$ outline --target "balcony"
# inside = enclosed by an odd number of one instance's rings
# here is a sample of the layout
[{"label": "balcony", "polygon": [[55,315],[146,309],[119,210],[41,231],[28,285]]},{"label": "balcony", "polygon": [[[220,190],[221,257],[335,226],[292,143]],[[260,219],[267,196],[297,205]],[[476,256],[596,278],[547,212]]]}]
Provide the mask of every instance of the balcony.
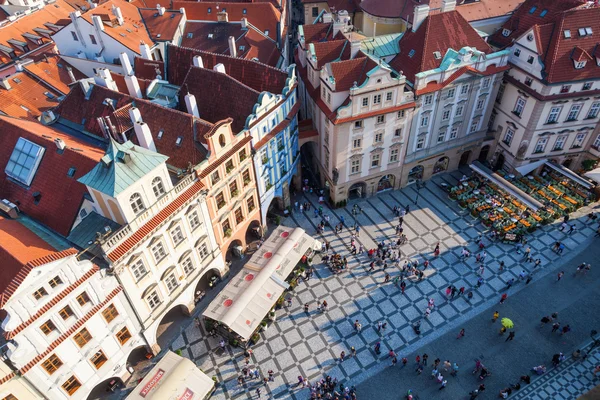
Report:
[{"label": "balcony", "polygon": [[484,139],[487,131],[483,130],[476,133],[467,135],[467,136],[457,139],[452,139],[438,145],[407,154],[403,162],[408,163],[441,153],[450,149],[468,145]]}]

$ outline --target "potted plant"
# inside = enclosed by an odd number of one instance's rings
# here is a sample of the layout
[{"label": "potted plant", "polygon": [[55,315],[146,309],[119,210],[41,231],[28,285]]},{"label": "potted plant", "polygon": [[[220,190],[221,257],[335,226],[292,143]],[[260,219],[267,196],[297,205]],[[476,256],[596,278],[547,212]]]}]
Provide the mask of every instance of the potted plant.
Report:
[{"label": "potted plant", "polygon": [[232,231],[229,227],[224,233],[225,237],[230,237],[232,235]]},{"label": "potted plant", "polygon": [[268,156],[267,158],[266,156],[262,158],[262,164],[265,165],[268,163]]},{"label": "potted plant", "polygon": [[280,308],[282,307],[285,300],[284,296],[282,296],[284,295],[280,296],[276,302],[276,308]]},{"label": "potted plant", "polygon": [[271,189],[273,186],[271,183],[269,183],[266,185],[266,189],[267,191]]},{"label": "potted plant", "polygon": [[257,344],[260,338],[260,335],[258,333],[254,333],[251,337],[251,339],[252,343],[256,344],[256,342]]},{"label": "potted plant", "polygon": [[216,384],[218,383],[217,376],[212,376],[212,379],[215,384]]},{"label": "potted plant", "polygon": [[238,194],[238,190],[234,190],[231,192],[231,196],[233,197],[236,197]]}]

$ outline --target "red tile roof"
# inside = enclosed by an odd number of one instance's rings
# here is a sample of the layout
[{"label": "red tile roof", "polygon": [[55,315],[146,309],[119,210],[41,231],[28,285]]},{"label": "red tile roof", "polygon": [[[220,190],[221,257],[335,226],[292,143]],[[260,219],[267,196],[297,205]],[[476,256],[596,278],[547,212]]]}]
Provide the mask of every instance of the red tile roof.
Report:
[{"label": "red tile roof", "polygon": [[280,94],[285,86],[288,76],[287,72],[281,70],[258,62],[192,49],[176,46],[168,45],[168,77],[170,82],[177,85],[181,85],[193,63],[193,56],[201,56],[203,61],[204,68],[211,69],[218,63],[224,64],[227,75],[237,80],[251,88],[259,92],[266,91],[276,94]]},{"label": "red tile roof", "polygon": [[241,149],[248,143],[253,139],[250,135],[246,135],[241,139],[239,139],[235,145],[230,148],[227,152],[223,154],[217,159],[213,161],[208,164],[200,166],[197,172],[199,179],[203,179],[208,176],[221,165],[224,163]]},{"label": "red tile roof", "polygon": [[[397,71],[402,71],[409,82],[414,82],[417,73],[434,69],[440,66],[443,58],[436,59],[433,52],[440,52],[443,56],[450,47],[456,51],[466,46],[474,48],[487,54],[493,52],[489,46],[469,24],[459,12],[453,11],[429,15],[414,33],[409,29],[399,41],[400,52],[390,61],[390,65]],[[410,56],[413,50],[414,54]]]},{"label": "red tile roof", "polygon": [[[96,118],[108,116],[114,125],[123,129],[128,127],[126,111],[133,105],[139,109],[143,121],[147,123],[150,129],[158,152],[168,156],[167,164],[181,169],[186,168],[190,162],[194,165],[204,160],[206,153],[201,144],[203,140],[203,135],[212,128],[212,124],[184,112],[164,107],[150,101],[142,99],[136,99],[128,95],[95,85],[91,85],[91,92],[88,100],[78,84],[65,98],[55,112],[63,118],[76,124],[86,121],[82,129],[100,137],[104,137]],[[108,105],[103,104],[106,98],[116,100],[116,111]],[[134,143],[138,142],[133,132],[129,130],[129,137]],[[182,137],[183,141],[179,147],[176,143],[178,137]],[[157,137],[160,131],[162,131],[161,139]]]},{"label": "red tile roof", "polygon": [[70,90],[69,86],[72,82],[67,69],[70,68],[76,80],[86,78],[79,70],[72,68],[56,54],[45,54],[40,57],[40,62],[29,64],[24,67],[27,72],[43,81],[63,94],[67,94]]},{"label": "red tile roof", "polygon": [[163,15],[159,14],[156,8],[139,8],[139,12],[151,38],[155,41],[173,41],[183,17],[183,15],[177,8],[177,11],[170,10],[166,10]]},{"label": "red tile roof", "polygon": [[480,1],[464,2],[456,7],[457,11],[469,22],[493,18],[494,18],[510,14],[525,0],[504,0],[500,1],[494,0],[478,0]]},{"label": "red tile roof", "polygon": [[315,53],[317,60],[316,68],[321,69],[326,64],[338,60],[348,60],[350,57],[350,43],[346,40],[334,40],[330,41],[313,43]]},{"label": "red tile roof", "polygon": [[200,117],[205,120],[215,124],[230,117],[235,116],[232,123],[232,130],[237,133],[244,129],[247,117],[253,113],[254,106],[258,103],[260,93],[225,74],[204,68],[192,67],[181,86],[180,97],[180,104],[185,104],[184,97],[187,93],[195,95]]},{"label": "red tile roof", "polygon": [[[278,47],[276,42],[269,38],[265,37],[263,33],[259,32],[254,29],[249,29],[244,37],[240,39],[239,44],[245,45],[248,50],[243,58],[250,60],[257,60],[264,64],[274,67],[277,67],[280,63],[282,56],[282,54]],[[229,54],[228,50],[226,54]]]},{"label": "red tile roof", "polygon": [[135,246],[143,240],[166,221],[168,217],[176,212],[198,194],[203,187],[202,183],[200,181],[196,181],[187,189],[174,200],[163,208],[160,212],[153,217],[111,252],[107,256],[110,261],[116,262],[131,250]]},{"label": "red tile roof", "polygon": [[80,319],[68,330],[53,342],[41,353],[19,370],[21,374],[25,374],[38,363],[51,353],[59,345],[80,329],[92,317],[106,306],[117,295],[124,289],[120,286],[115,289],[100,303],[94,307]]},{"label": "red tile roof", "polygon": [[135,74],[138,79],[143,79],[154,80],[159,74],[163,79],[165,78],[164,65],[164,61],[149,60],[139,57],[134,57],[134,68]]},{"label": "red tile roof", "polygon": [[4,332],[5,339],[9,340],[13,338],[24,329],[47,312],[53,307],[61,301],[69,294],[78,288],[82,284],[94,275],[99,271],[99,267],[95,265],[79,279],[67,287],[49,301],[33,315],[27,320],[22,323],[13,330],[12,331]]},{"label": "red tile roof", "polygon": [[438,82],[431,82],[423,88],[415,91],[415,95],[421,95],[434,92],[442,89],[447,86],[454,81],[464,74],[467,73],[475,74],[476,75],[487,76],[503,72],[511,68],[508,64],[502,67],[498,67],[495,65],[491,65],[484,71],[480,71],[473,68],[465,66],[460,68],[453,73],[444,81],[440,83]]},{"label": "red tile roof", "polygon": [[6,115],[19,118],[33,119],[39,117],[42,113],[55,107],[58,103],[57,98],[63,94],[44,84],[39,80],[25,72],[18,72],[8,77],[8,82],[11,87],[10,91],[0,87],[0,111]]},{"label": "red tile roof", "polygon": [[[4,174],[0,174],[0,194],[5,198],[18,205],[20,210],[46,226],[62,235],[67,236],[77,216],[84,195],[87,191],[84,185],[80,184],[77,180],[92,169],[104,155],[104,149],[96,147],[83,140],[74,137],[34,121],[20,120],[0,115],[0,134],[2,145],[0,152],[0,168],[5,168],[19,137],[26,139],[39,145],[46,149],[31,185],[26,187],[13,181]],[[54,142],[55,138],[63,140],[66,146],[62,154],[58,152]],[[32,194],[37,192],[42,196],[37,203]],[[69,177],[68,173],[71,168],[75,168],[74,177]]]},{"label": "red tile roof", "polygon": [[305,49],[308,49],[308,44],[321,41],[329,40],[333,40],[333,23],[317,23],[315,24],[307,25],[303,25],[302,27],[304,34],[305,45]]},{"label": "red tile roof", "polygon": [[412,22],[413,12],[415,7],[421,4],[426,4],[429,2],[421,2],[414,0],[363,0],[360,4],[360,8],[366,13],[374,16],[388,18],[401,18],[405,19],[408,17]]},{"label": "red tile roof", "polygon": [[355,83],[359,86],[364,82],[367,77],[367,72],[368,72],[377,66],[377,63],[368,57],[361,57],[350,60],[335,62],[329,64],[329,68],[331,68],[331,73],[335,80],[335,91],[337,92],[349,90]]}]

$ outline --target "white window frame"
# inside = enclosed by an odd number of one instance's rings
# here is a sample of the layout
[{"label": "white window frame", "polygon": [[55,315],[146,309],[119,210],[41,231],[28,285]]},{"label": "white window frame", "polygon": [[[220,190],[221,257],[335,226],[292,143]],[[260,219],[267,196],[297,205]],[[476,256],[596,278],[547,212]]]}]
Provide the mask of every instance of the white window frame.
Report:
[{"label": "white window frame", "polygon": [[422,136],[417,138],[417,140],[415,146],[415,151],[423,150],[425,146],[425,137],[424,135]]},{"label": "white window frame", "polygon": [[429,94],[424,97],[424,105],[431,105],[433,102],[433,95]]},{"label": "white window frame", "polygon": [[146,209],[142,197],[140,193],[136,192],[131,195],[129,201],[132,211],[137,215],[144,211]]},{"label": "white window frame", "polygon": [[178,225],[169,232],[174,245],[176,247],[180,244],[185,240],[185,236],[183,235],[183,231],[180,225]]},{"label": "white window frame", "polygon": [[[9,160],[5,168],[5,173],[11,178],[27,186],[30,186],[39,166],[45,150],[42,146],[21,137],[19,137],[12,152]],[[25,176],[21,176],[23,171],[26,167],[29,171]],[[26,166],[26,163],[30,163],[30,166]],[[20,173],[14,173],[18,169]]]},{"label": "white window frame", "polygon": [[588,112],[586,119],[589,119],[596,118],[600,112],[600,102],[594,102],[591,106]]},{"label": "white window frame", "polygon": [[136,282],[140,280],[148,273],[148,269],[146,268],[145,264],[141,258],[139,258],[132,264],[130,264],[130,269],[133,276]]},{"label": "white window frame", "polygon": [[373,96],[373,105],[376,105],[381,104],[381,100],[382,98],[381,94],[377,94]]},{"label": "white window frame", "polygon": [[197,210],[193,210],[189,215],[188,218],[188,222],[192,231],[194,231],[202,224],[200,221]]},{"label": "white window frame", "polygon": [[193,260],[191,256],[187,256],[180,264],[185,274],[188,276],[194,272],[195,268]]},{"label": "white window frame", "polygon": [[553,151],[559,151],[564,149],[567,141],[568,136],[566,135],[560,135],[562,136],[557,137],[553,147]]},{"label": "white window frame", "polygon": [[592,145],[595,149],[599,149],[600,147],[600,134],[599,134],[594,141]]},{"label": "white window frame", "polygon": [[447,93],[446,99],[447,97],[447,99],[454,98],[455,96],[455,92],[456,94],[455,88],[450,88]]},{"label": "white window frame", "polygon": [[464,84],[461,86],[461,90],[460,94],[463,95],[467,94],[469,90],[470,85],[468,84]]},{"label": "white window frame", "polygon": [[161,262],[167,256],[167,252],[163,243],[161,239],[151,247],[151,252],[154,259],[157,264]]},{"label": "white window frame", "polygon": [[458,131],[459,127],[457,126],[453,126],[455,127],[452,127],[450,132],[449,139],[456,139],[457,135],[458,135]]},{"label": "white window frame", "polygon": [[485,89],[489,88],[491,82],[491,78],[487,77],[488,78],[484,78],[482,84],[482,88]]},{"label": "white window frame", "polygon": [[377,153],[371,155],[371,168],[377,168],[381,166],[381,154]]},{"label": "white window frame", "polygon": [[392,93],[391,91],[386,93],[386,101],[392,101],[393,99],[393,91]]},{"label": "white window frame", "polygon": [[545,148],[548,142],[548,139],[546,138],[539,138],[535,146],[534,150],[534,154],[540,154],[545,152]]},{"label": "white window frame", "polygon": [[420,126],[421,128],[426,127],[428,126],[429,120],[429,116],[427,115],[425,115],[421,117]]},{"label": "white window frame", "polygon": [[464,106],[460,105],[456,107],[455,116],[458,117],[463,116]]},{"label": "white window frame", "polygon": [[383,141],[383,133],[376,133],[374,136],[374,143],[382,143]]},{"label": "white window frame", "polygon": [[351,174],[353,174],[360,173],[361,167],[361,160],[359,159],[355,159],[351,160]]},{"label": "white window frame", "polygon": [[362,100],[362,107],[368,107],[369,103],[369,97],[363,97]]},{"label": "white window frame", "polygon": [[438,133],[437,142],[437,143],[441,143],[445,141],[446,133],[448,132],[445,130],[443,130]]},{"label": "white window frame", "polygon": [[153,311],[160,306],[161,302],[161,299],[159,295],[157,290],[155,289],[145,297],[145,300],[151,310]]},{"label": "white window frame", "polygon": [[485,104],[486,100],[484,97],[483,99],[479,99],[476,105],[476,110],[480,110],[483,109]]},{"label": "white window frame", "polygon": [[567,117],[566,121],[576,121],[582,108],[582,104],[573,104],[570,109],[568,114]]},{"label": "white window frame", "polygon": [[557,123],[561,112],[562,111],[562,107],[556,106],[552,107],[551,107],[547,120],[547,124]]},{"label": "white window frame", "polygon": [[197,248],[198,253],[201,259],[204,260],[208,257],[210,253],[207,245],[205,241],[204,243],[201,243]]},{"label": "white window frame", "polygon": [[444,110],[442,114],[442,121],[446,121],[450,119],[451,111],[450,109],[446,109],[448,110]]},{"label": "white window frame", "polygon": [[385,115],[378,115],[376,118],[376,124],[381,124],[385,123]]},{"label": "white window frame", "polygon": [[509,128],[507,128],[507,129],[504,136],[503,141],[506,145],[511,146],[513,138],[514,138],[515,131],[513,129]]},{"label": "white window frame", "polygon": [[389,163],[393,163],[398,161],[399,157],[399,148],[395,147],[397,148],[390,149]]},{"label": "white window frame", "polygon": [[152,189],[154,194],[157,199],[164,195],[166,192],[165,188],[162,181],[161,177],[155,177],[152,181]]},{"label": "white window frame", "polygon": [[352,147],[353,149],[360,148],[361,148],[362,140],[362,138],[355,138],[354,140],[353,138]]},{"label": "white window frame", "polygon": [[518,116],[522,116],[524,109],[526,105],[526,101],[524,98],[520,97],[518,97],[515,103],[515,105],[513,109],[513,113]]},{"label": "white window frame", "polygon": [[168,293],[172,293],[178,288],[179,284],[174,272],[171,272],[163,281],[168,292]]}]

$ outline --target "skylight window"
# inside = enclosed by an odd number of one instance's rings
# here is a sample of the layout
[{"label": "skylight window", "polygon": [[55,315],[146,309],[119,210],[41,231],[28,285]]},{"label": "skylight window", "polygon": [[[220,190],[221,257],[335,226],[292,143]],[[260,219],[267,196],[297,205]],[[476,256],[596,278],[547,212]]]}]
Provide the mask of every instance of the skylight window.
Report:
[{"label": "skylight window", "polygon": [[244,8],[242,12],[243,12],[244,15],[247,14],[247,9]]},{"label": "skylight window", "polygon": [[571,34],[570,30],[565,30],[564,33],[564,37],[567,38],[571,38]]},{"label": "skylight window", "polygon": [[538,8],[535,6],[534,6],[530,9],[529,14],[533,14],[536,10]]},{"label": "skylight window", "polygon": [[13,81],[18,84],[20,84],[22,81],[18,78],[13,78]]},{"label": "skylight window", "polygon": [[578,31],[580,36],[586,36],[586,32],[585,28],[579,28]]},{"label": "skylight window", "polygon": [[208,13],[210,14],[212,11],[211,7],[208,7],[207,12]]},{"label": "skylight window", "polygon": [[172,19],[174,19],[176,15],[175,13],[172,13],[170,17]]},{"label": "skylight window", "polygon": [[44,148],[23,138],[19,138],[7,164],[4,172],[10,177],[27,186],[31,184],[45,150]]},{"label": "skylight window", "polygon": [[158,139],[162,139],[163,133],[164,135],[164,130],[163,129],[159,130],[159,131],[157,135]]},{"label": "skylight window", "polygon": [[71,167],[68,171],[67,175],[72,178],[73,177],[74,177],[76,170],[76,168],[75,167]]},{"label": "skylight window", "polygon": [[47,91],[43,93],[45,94],[44,95],[50,99],[54,99],[56,97],[53,94]]},{"label": "skylight window", "polygon": [[191,32],[189,33],[187,33],[187,38],[189,39],[193,38],[193,33]]},{"label": "skylight window", "polygon": [[587,35],[592,35],[593,31],[592,33],[592,28],[590,27],[586,27],[585,30]]},{"label": "skylight window", "polygon": [[269,34],[269,30],[265,30],[264,33],[267,37]]},{"label": "skylight window", "polygon": [[179,136],[176,140],[176,146],[181,146],[181,145],[183,138],[184,137]]},{"label": "skylight window", "polygon": [[436,59],[440,59],[442,58],[441,54],[442,53],[438,51],[434,51],[433,54],[434,54],[434,58]]},{"label": "skylight window", "polygon": [[414,53],[416,53],[414,49],[411,49],[408,55],[410,59],[411,58],[416,54]]},{"label": "skylight window", "polygon": [[502,35],[505,37],[506,37],[510,36],[511,32],[509,29],[504,28],[502,31]]},{"label": "skylight window", "polygon": [[545,17],[545,16],[548,12],[548,10],[547,9],[543,9],[541,13],[540,12],[540,17]]}]

